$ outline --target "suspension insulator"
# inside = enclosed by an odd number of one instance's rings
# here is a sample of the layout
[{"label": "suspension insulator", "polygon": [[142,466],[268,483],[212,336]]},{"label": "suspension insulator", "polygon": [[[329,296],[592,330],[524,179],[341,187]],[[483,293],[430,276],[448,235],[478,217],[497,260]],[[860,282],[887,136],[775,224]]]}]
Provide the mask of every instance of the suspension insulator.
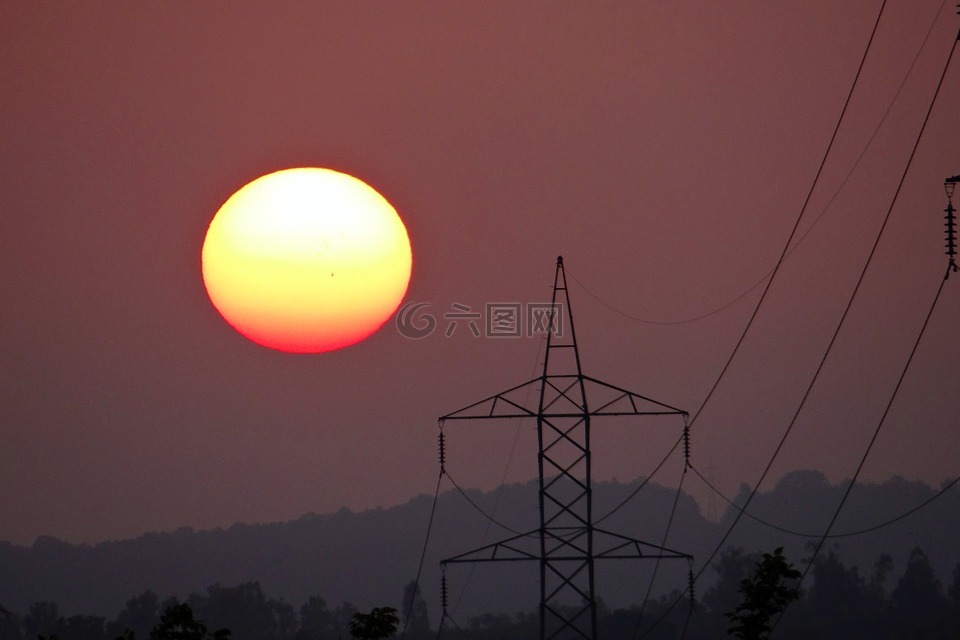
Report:
[{"label": "suspension insulator", "polygon": [[445,619],[447,615],[448,595],[447,581],[444,570],[441,576],[441,601],[442,615]]},{"label": "suspension insulator", "polygon": [[442,471],[445,466],[445,437],[443,432],[441,431],[438,436],[439,458],[439,462]]},{"label": "suspension insulator", "polygon": [[695,590],[695,581],[694,574],[691,568],[688,572],[688,582],[689,598],[691,607],[695,607],[696,603]]},{"label": "suspension insulator", "polygon": [[685,466],[689,466],[690,460],[690,446],[689,429],[689,425],[685,424],[683,434],[683,440],[684,454]]},{"label": "suspension insulator", "polygon": [[946,241],[946,254],[951,257],[955,257],[956,253],[956,245],[957,241],[956,236],[956,226],[955,211],[951,201],[945,210],[946,214],[945,219]]},{"label": "suspension insulator", "polygon": [[955,209],[951,198],[945,211],[945,232],[946,236],[945,249],[945,253],[949,259],[949,267],[947,273],[948,277],[950,272],[960,270],[956,262],[957,245]]}]

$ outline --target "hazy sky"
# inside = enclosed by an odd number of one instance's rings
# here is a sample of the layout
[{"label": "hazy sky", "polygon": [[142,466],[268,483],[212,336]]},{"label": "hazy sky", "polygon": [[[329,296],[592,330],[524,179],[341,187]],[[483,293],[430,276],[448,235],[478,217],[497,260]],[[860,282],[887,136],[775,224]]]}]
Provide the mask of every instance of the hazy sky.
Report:
[{"label": "hazy sky", "polygon": [[[436,417],[534,376],[541,340],[474,337],[465,324],[443,337],[453,303],[483,312],[485,303],[547,301],[557,254],[565,256],[584,369],[593,376],[696,412],[759,300],[760,288],[722,311],[685,324],[734,300],[772,269],[793,227],[847,95],[881,2],[442,2],[91,3],[9,2],[0,6],[0,144],[2,385],[0,389],[0,539],[26,544],[43,533],[72,541],[96,541],[185,526],[201,528],[296,518],[304,513],[393,505],[433,490],[437,475]],[[953,3],[940,0],[890,0],[846,120],[799,231],[808,233],[778,274],[742,349],[693,429],[693,462],[729,493],[758,477],[800,401],[880,228],[958,28]],[[365,343],[326,355],[292,356],[256,347],[226,325],[209,302],[200,276],[200,249],[209,220],[228,195],[258,175],[293,166],[324,166],[360,176],[393,203],[409,228],[415,263],[406,301],[429,302],[441,328],[421,341],[403,338],[391,321]],[[771,473],[771,480],[794,468],[818,468],[834,481],[851,476],[888,398],[944,272],[943,179],[960,172],[960,68],[953,65],[854,307],[822,375]],[[873,481],[897,474],[937,484],[960,473],[959,276],[951,278],[863,476]],[[533,424],[448,425],[448,469],[462,485],[489,488],[536,474]],[[666,419],[594,431],[597,478],[648,475],[681,431],[678,420]],[[675,458],[657,480],[675,484],[682,468]],[[704,488],[691,480],[689,489],[707,505]]]}]

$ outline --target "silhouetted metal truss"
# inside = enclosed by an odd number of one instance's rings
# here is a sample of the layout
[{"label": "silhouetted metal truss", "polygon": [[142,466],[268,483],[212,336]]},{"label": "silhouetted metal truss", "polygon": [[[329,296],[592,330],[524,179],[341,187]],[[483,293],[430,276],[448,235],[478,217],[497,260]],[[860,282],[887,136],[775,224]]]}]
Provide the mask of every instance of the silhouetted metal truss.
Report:
[{"label": "silhouetted metal truss", "polygon": [[[446,420],[463,420],[536,418],[538,438],[539,503],[540,521],[539,528],[441,561],[442,566],[455,563],[538,560],[540,571],[540,640],[559,638],[597,639],[597,616],[595,592],[595,561],[664,558],[692,559],[688,555],[593,526],[590,441],[592,417],[686,415],[685,411],[582,374],[562,257],[558,257],[548,323],[542,326],[548,330],[542,375],[439,418],[442,426]],[[538,398],[536,410],[525,406],[533,390]]]}]

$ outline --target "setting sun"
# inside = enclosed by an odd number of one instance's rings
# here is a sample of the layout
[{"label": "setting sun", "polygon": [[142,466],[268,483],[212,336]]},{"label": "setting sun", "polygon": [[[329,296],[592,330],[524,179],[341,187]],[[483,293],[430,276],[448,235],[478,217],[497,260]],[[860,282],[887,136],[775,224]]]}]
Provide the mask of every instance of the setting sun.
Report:
[{"label": "setting sun", "polygon": [[320,353],[352,345],[374,333],[394,312],[405,294],[411,273],[412,255],[406,229],[396,211],[378,192],[357,178],[331,170],[316,168],[295,168],[268,174],[245,185],[224,203],[210,224],[202,249],[202,274],[209,297],[224,319],[243,335],[260,345],[291,353]]}]

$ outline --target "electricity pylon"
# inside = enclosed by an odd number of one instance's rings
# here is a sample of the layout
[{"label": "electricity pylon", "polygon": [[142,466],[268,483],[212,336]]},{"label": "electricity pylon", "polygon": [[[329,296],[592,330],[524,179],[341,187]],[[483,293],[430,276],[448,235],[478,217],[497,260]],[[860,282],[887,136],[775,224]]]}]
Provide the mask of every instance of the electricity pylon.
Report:
[{"label": "electricity pylon", "polygon": [[[536,418],[538,441],[539,493],[539,528],[441,561],[442,568],[451,563],[538,560],[540,594],[539,615],[541,640],[574,638],[597,639],[597,610],[595,592],[595,561],[661,558],[692,558],[688,555],[595,527],[592,505],[591,420],[598,417],[623,416],[678,415],[687,418],[687,412],[588,376],[582,373],[562,258],[558,256],[552,300],[542,324],[548,335],[541,376],[441,417],[441,429],[447,420]],[[538,403],[534,410],[525,405],[531,389],[536,392]]]}]

